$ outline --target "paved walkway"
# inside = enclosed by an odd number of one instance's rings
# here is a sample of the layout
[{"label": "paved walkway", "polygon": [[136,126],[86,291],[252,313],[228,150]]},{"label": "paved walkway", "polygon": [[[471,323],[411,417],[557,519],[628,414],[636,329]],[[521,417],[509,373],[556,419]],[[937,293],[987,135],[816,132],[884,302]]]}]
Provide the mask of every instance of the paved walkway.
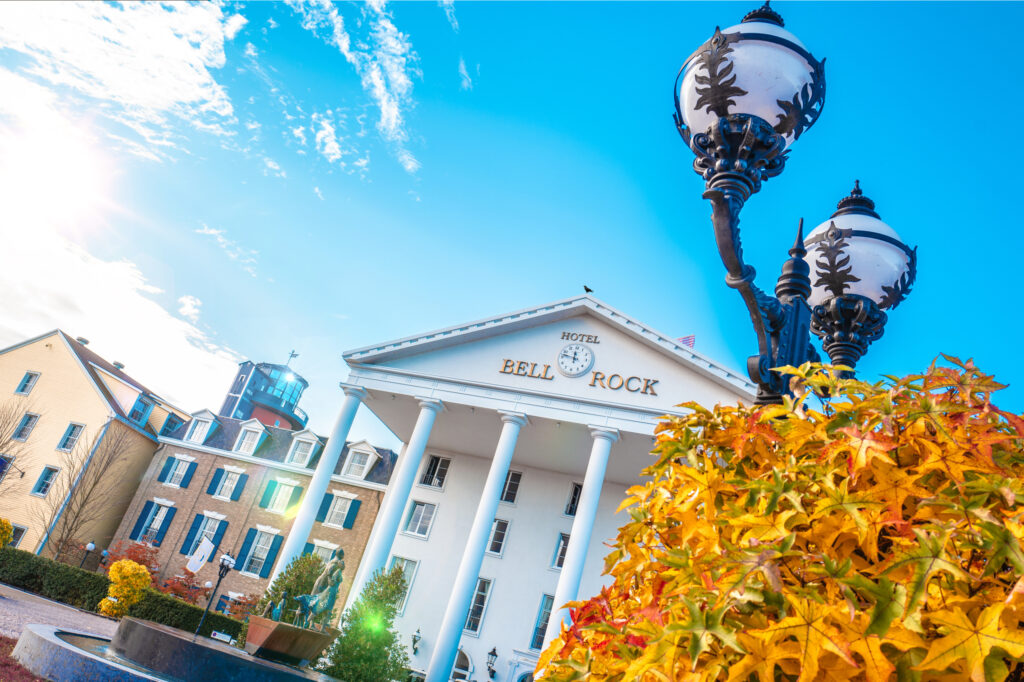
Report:
[{"label": "paved walkway", "polygon": [[17,639],[21,634],[25,625],[31,623],[46,624],[108,637],[112,637],[117,627],[116,621],[71,607],[0,583],[0,634]]}]

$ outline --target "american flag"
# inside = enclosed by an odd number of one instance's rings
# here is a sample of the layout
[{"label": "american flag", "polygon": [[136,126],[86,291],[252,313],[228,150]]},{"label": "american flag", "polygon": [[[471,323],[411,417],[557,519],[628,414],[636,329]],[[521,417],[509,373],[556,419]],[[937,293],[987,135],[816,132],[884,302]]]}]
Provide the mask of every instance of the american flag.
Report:
[{"label": "american flag", "polygon": [[695,339],[695,335],[688,335],[677,339],[678,342],[692,349],[694,347]]}]

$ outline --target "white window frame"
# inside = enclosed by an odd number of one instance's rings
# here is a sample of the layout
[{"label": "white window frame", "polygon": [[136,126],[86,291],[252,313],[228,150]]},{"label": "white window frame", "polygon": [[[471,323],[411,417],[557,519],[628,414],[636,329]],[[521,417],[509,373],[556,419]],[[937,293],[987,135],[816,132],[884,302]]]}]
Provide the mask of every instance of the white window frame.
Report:
[{"label": "white window frame", "polygon": [[[343,528],[344,521],[349,512],[353,498],[332,493],[333,498],[323,523],[326,526],[334,528]],[[344,502],[344,510],[341,516],[341,521],[333,524],[332,519],[338,512],[338,507]]]},{"label": "white window frame", "polygon": [[[354,450],[350,449],[342,474],[344,476],[364,480],[366,476],[375,463],[376,453],[371,453],[364,450]],[[366,455],[366,462],[359,474],[352,474],[354,460],[353,456],[357,454]]]},{"label": "white window frame", "polygon": [[[151,510],[150,515],[140,531],[139,538],[140,541],[152,543],[163,524],[167,511],[174,505],[170,504],[165,504],[154,499],[154,508]],[[160,523],[155,525],[154,522],[159,518]],[[146,531],[152,531],[152,533]]]},{"label": "white window frame", "polygon": [[[518,500],[518,496],[521,489],[524,475],[522,471],[512,470],[511,469],[507,472],[505,481],[503,485],[499,499],[500,503],[515,506]],[[507,501],[504,499],[512,474],[519,474],[519,479],[516,488],[516,493],[513,501]]]},{"label": "white window frame", "polygon": [[[277,479],[277,484],[267,506],[267,511],[278,514],[282,514],[286,513],[290,499],[294,490],[298,484],[283,482]],[[287,489],[287,495],[282,495],[283,489]]]},{"label": "white window frame", "polygon": [[[312,554],[321,557],[325,563],[329,561],[331,556],[339,549],[340,545],[317,539],[313,539],[309,541],[314,545]],[[318,553],[318,550],[322,550],[326,552],[326,556]]]},{"label": "white window frame", "polygon": [[[483,576],[479,576],[477,582],[474,587],[473,596],[471,599],[470,606],[462,632],[466,635],[479,637],[483,628],[483,624],[494,587],[494,579]],[[476,630],[470,630],[468,626],[479,589],[480,582],[485,580],[489,583],[485,594],[484,603],[478,619],[478,625]]]},{"label": "white window frame", "polygon": [[[203,514],[203,520],[199,527],[187,554],[191,556],[199,546],[204,536],[209,538],[213,544],[213,538],[223,519],[212,516],[205,512]],[[210,532],[206,533],[209,528]]]},{"label": "white window frame", "polygon": [[[8,547],[17,548],[27,533],[28,528],[19,524],[12,524],[12,540]],[[19,528],[22,532],[18,537],[16,532]]]},{"label": "white window frame", "polygon": [[[240,430],[240,432],[233,447],[233,451],[242,454],[252,456],[259,444],[261,432],[257,429],[245,428]],[[251,450],[242,449],[246,438],[251,434],[255,436]]]},{"label": "white window frame", "polygon": [[[495,518],[492,523],[492,527],[488,539],[486,552],[492,556],[501,557],[507,544],[511,522],[507,519]],[[491,549],[497,529],[497,525],[499,521],[504,522],[505,526],[504,534],[500,550],[495,552]]]},{"label": "white window frame", "polygon": [[[423,468],[423,471],[418,478],[417,484],[430,489],[444,491],[451,468],[452,459],[441,455],[431,454],[427,458]],[[430,483],[424,481],[428,473],[431,463],[433,459],[437,459],[439,463],[437,468],[440,468],[440,463],[446,461],[445,473],[441,484],[437,485]]]},{"label": "white window frame", "polygon": [[[180,484],[184,477],[189,465],[195,460],[189,460],[177,455],[172,455],[171,458],[175,460],[175,463],[168,472],[166,479],[162,483],[166,486],[180,488]],[[177,481],[172,480],[178,475]]]},{"label": "white window frame", "polygon": [[[560,532],[558,540],[550,565],[551,570],[559,571],[563,568],[565,558],[571,538],[569,533]],[[561,564],[559,564],[559,558],[561,558]]]},{"label": "white window frame", "polygon": [[[412,570],[411,577],[406,576],[406,589],[405,594],[398,610],[398,615],[403,615],[410,598],[412,588],[419,566],[420,561],[396,555],[392,555],[387,565],[389,571],[394,568],[396,561],[400,560],[408,564],[412,564]],[[405,575],[405,571],[403,566],[403,575]]]},{"label": "white window frame", "polygon": [[[223,500],[230,501],[230,498],[233,493],[238,481],[242,474],[236,471],[225,468],[217,489],[212,497]],[[227,483],[230,475],[236,476],[228,489]]]},{"label": "white window frame", "polygon": [[[50,469],[54,471],[54,475],[49,479],[49,483],[46,490],[43,492],[30,491],[31,495],[42,498],[46,497],[54,482],[57,478],[62,468],[50,465],[45,465],[43,468],[44,471]],[[36,486],[33,483],[33,488]]]},{"label": "white window frame", "polygon": [[[315,449],[316,441],[305,439],[294,439],[286,459],[286,463],[306,467]],[[297,459],[297,452],[300,445],[308,445],[309,449],[304,459]]]},{"label": "white window frame", "polygon": [[[239,572],[244,576],[256,578],[260,578],[260,574],[265,564],[271,548],[273,544],[273,539],[278,535],[267,530],[257,528],[257,535],[254,537],[252,545],[247,556],[243,558],[244,564]],[[249,571],[250,562],[255,555],[258,547],[260,547],[259,540],[264,537],[268,538],[268,543],[265,547],[266,551],[262,557],[260,565],[256,571]]]},{"label": "white window frame", "polygon": [[[405,520],[402,526],[402,533],[411,537],[423,539],[428,539],[437,516],[438,504],[419,500],[411,500],[407,511],[405,515]],[[416,505],[421,505],[433,507],[430,518],[427,524],[426,532],[422,534],[416,532],[408,529],[415,513]]]},{"label": "white window frame", "polygon": [[[198,419],[194,419],[187,432],[184,441],[202,444],[208,436],[212,422],[211,420]],[[196,435],[199,431],[201,425],[202,431],[197,439]]]},{"label": "white window frame", "polygon": [[[11,440],[21,442],[25,442],[34,430],[34,429],[38,424],[40,417],[40,415],[36,413],[26,412],[18,422],[18,425],[11,437]],[[17,437],[17,434],[21,431],[26,417],[34,417],[35,419],[31,422],[31,426],[23,437]]]},{"label": "white window frame", "polygon": [[[37,383],[41,373],[29,370],[25,372],[25,374],[15,387],[14,394],[24,396],[29,395]],[[19,389],[25,381],[25,378],[31,376],[31,379],[23,391]]]},{"label": "white window frame", "polygon": [[62,444],[67,433],[67,428],[64,434],[62,434],[61,439],[58,443],[56,450],[62,452],[71,452],[74,448],[84,432],[85,428],[84,424],[74,422],[70,422],[68,427],[79,427],[80,430],[71,442],[69,447],[61,447]]}]

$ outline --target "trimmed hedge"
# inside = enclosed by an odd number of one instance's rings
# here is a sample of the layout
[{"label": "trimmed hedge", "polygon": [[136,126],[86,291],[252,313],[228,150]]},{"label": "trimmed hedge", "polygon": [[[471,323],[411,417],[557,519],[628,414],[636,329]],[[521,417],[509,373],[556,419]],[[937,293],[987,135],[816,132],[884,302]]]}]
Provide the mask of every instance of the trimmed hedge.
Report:
[{"label": "trimmed hedge", "polygon": [[[127,615],[141,619],[148,620],[189,632],[194,632],[202,617],[204,609],[187,603],[169,595],[147,588],[142,599],[130,608]],[[237,638],[242,626],[242,622],[226,616],[211,609],[207,616],[200,634],[208,637],[214,630],[228,634],[233,638]]]},{"label": "trimmed hedge", "polygon": [[[0,549],[0,582],[67,604],[90,611],[97,611],[99,602],[107,595],[110,582],[105,575],[84,570],[24,551],[8,547]],[[193,633],[202,617],[203,609],[152,589],[147,588],[141,601],[130,608],[128,615],[170,626]],[[214,630],[226,633],[236,639],[242,627],[242,622],[211,610],[206,619],[201,634],[208,636]]]},{"label": "trimmed hedge", "polygon": [[3,547],[0,551],[0,581],[60,602],[91,611],[96,611],[99,603],[107,594],[109,581],[105,576],[54,561],[23,550]]}]

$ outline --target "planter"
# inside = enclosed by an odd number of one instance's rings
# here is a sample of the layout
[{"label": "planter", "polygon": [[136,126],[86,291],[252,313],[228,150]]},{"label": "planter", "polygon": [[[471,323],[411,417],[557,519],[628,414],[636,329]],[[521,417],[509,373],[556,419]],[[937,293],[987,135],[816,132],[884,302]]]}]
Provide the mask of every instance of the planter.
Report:
[{"label": "planter", "polygon": [[321,654],[339,635],[340,631],[329,627],[322,631],[307,629],[250,614],[245,646],[246,651],[255,656],[265,659],[302,667],[319,658]]}]

